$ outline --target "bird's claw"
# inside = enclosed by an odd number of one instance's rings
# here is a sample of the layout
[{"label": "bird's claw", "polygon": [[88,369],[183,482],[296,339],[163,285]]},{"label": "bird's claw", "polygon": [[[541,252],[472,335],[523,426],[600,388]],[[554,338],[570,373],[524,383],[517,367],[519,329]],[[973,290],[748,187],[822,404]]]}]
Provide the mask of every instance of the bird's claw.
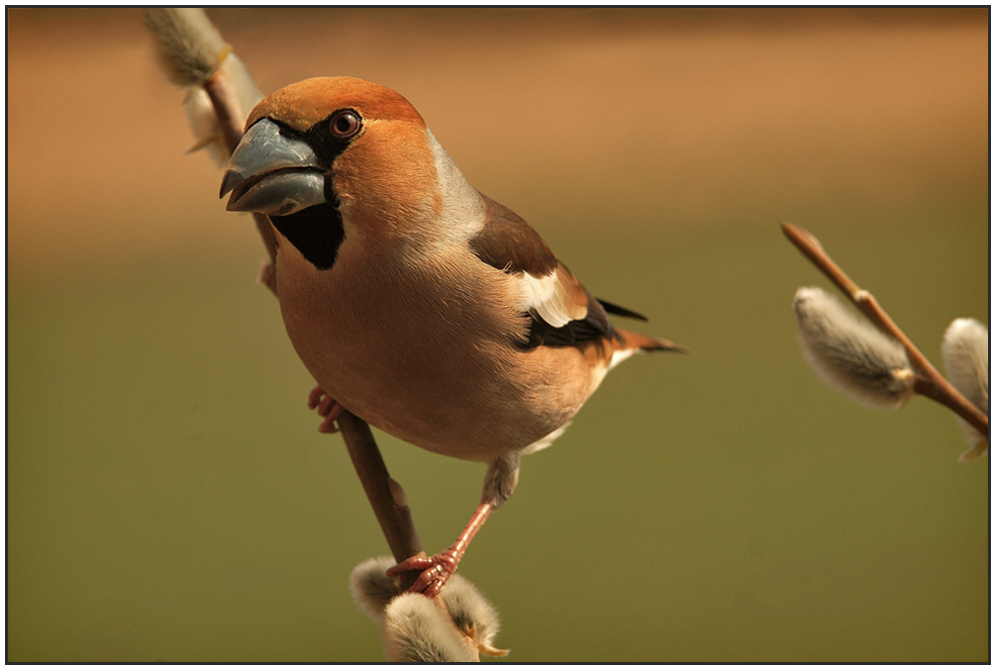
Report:
[{"label": "bird's claw", "polygon": [[421,593],[430,599],[438,595],[449,579],[455,572],[459,561],[452,547],[431,557],[415,556],[409,558],[386,571],[387,576],[395,577],[405,572],[416,570],[422,571],[415,582],[407,591],[414,593]]},{"label": "bird's claw", "polygon": [[317,386],[309,393],[308,402],[309,409],[317,409],[320,416],[324,417],[322,422],[319,427],[319,431],[325,433],[333,433],[338,432],[339,428],[334,423],[344,410],[343,406],[325,392],[321,386]]}]

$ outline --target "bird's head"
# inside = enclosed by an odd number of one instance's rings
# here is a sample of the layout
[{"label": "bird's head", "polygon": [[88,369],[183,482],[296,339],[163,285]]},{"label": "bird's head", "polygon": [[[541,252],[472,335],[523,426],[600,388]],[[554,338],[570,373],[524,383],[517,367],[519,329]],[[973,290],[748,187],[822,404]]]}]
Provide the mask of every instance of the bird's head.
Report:
[{"label": "bird's head", "polygon": [[320,269],[330,268],[344,236],[356,235],[375,239],[397,239],[417,235],[420,222],[437,218],[442,205],[439,187],[439,157],[444,155],[416,109],[401,95],[386,87],[351,77],[312,78],[280,89],[260,102],[249,115],[244,136],[232,156],[223,179],[220,196],[230,193],[227,210],[248,211],[269,215],[276,229]]}]

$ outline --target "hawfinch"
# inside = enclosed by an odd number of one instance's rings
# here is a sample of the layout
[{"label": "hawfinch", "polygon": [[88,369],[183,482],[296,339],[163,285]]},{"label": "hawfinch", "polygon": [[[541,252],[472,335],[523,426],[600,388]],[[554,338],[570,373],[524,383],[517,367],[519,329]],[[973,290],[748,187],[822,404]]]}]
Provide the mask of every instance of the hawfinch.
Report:
[{"label": "hawfinch", "polygon": [[279,245],[276,261],[277,293],[287,333],[301,359],[318,384],[308,401],[325,418],[320,429],[330,431],[343,408],[396,437],[433,452],[488,464],[480,505],[455,544],[431,558],[413,557],[388,570],[390,576],[409,570],[422,571],[411,590],[435,597],[454,571],[469,543],[491,512],[505,502],[516,487],[521,456],[551,445],[611,368],[635,352],[681,349],[671,342],[613,327],[606,313],[642,318],[637,314],[592,297],[524,219],[471,187],[410,102],[391,89],[353,77],[312,78],[284,88],[263,99],[247,117],[245,134],[227,166],[220,195],[231,193],[227,210],[268,214]]}]

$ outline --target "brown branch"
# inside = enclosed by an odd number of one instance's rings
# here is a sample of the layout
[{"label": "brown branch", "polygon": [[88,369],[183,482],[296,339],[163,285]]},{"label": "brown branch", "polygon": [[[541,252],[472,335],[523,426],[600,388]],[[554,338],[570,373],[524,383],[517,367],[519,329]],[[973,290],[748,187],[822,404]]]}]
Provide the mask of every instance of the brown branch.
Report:
[{"label": "brown branch", "polygon": [[229,155],[233,153],[238,145],[243,134],[242,124],[240,119],[243,115],[237,96],[228,77],[218,68],[202,85],[213,106],[222,136]]},{"label": "brown branch", "polygon": [[[395,480],[391,479],[368,424],[348,411],[343,411],[337,421],[351,459],[393,555],[398,563],[409,557],[425,553],[414,525],[403,489]],[[406,591],[419,576],[417,570],[404,573],[401,588]]]},{"label": "brown branch", "polygon": [[905,349],[911,364],[918,373],[913,390],[947,407],[964,419],[988,439],[989,419],[980,409],[970,402],[944,378],[883,309],[871,293],[860,288],[826,253],[817,239],[805,229],[783,222],[781,228],[786,237],[852,301],[880,330],[899,341]]}]

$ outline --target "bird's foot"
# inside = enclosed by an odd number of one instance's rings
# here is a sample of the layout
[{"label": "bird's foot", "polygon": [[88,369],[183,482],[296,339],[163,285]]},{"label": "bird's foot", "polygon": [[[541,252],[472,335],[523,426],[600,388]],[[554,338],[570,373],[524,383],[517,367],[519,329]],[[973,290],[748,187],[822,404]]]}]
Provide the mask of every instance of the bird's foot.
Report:
[{"label": "bird's foot", "polygon": [[336,420],[345,409],[337,401],[327,394],[321,386],[316,386],[309,394],[308,403],[309,409],[317,409],[320,416],[324,417],[322,422],[319,427],[319,431],[325,433],[333,433],[338,432],[339,428],[334,424]]},{"label": "bird's foot", "polygon": [[460,559],[454,547],[451,547],[431,557],[415,556],[409,558],[386,571],[387,576],[394,577],[408,571],[419,570],[422,572],[408,591],[414,593],[421,593],[430,599],[438,595],[449,579],[455,572]]}]

